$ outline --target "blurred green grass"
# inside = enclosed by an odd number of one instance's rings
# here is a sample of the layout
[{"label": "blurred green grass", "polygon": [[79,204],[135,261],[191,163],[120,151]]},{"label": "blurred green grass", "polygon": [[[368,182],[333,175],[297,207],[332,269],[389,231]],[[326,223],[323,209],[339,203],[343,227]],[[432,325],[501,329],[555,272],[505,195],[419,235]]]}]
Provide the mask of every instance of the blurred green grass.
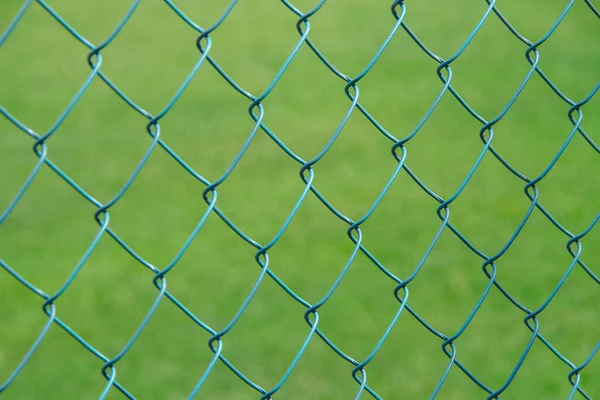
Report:
[{"label": "blurred green grass", "polygon": [[[0,258],[48,294],[58,289],[97,233],[93,207],[45,166],[0,230]],[[89,74],[85,49],[37,4],[32,5],[0,51],[0,105],[37,132],[47,131]],[[50,159],[99,201],[107,202],[124,183],[150,143],[145,120],[126,105],[100,79],[96,79],[48,144]],[[58,315],[103,354],[112,357],[126,344],[157,294],[150,273],[105,235],[71,286],[57,302]],[[162,2],[143,2],[117,38],[103,52],[103,71],[134,101],[154,114],[163,108],[199,58],[194,33]],[[201,197],[203,187],[158,147],[132,186],[111,210],[111,228],[149,262],[162,268],[173,258],[207,207]],[[161,124],[163,139],[198,172],[212,181],[224,172],[252,128],[247,102],[206,63]],[[253,250],[212,214],[187,253],[168,276],[169,290],[203,321],[220,330],[231,320],[259,273]],[[118,380],[138,398],[186,398],[210,361],[209,336],[166,300],[127,355],[117,364]],[[349,107],[343,84],[304,46],[265,102],[265,123],[295,152],[306,159],[317,155]],[[269,241],[281,226],[303,189],[296,164],[265,135],[259,133],[236,170],[219,189],[219,207],[245,232],[261,243]],[[255,0],[240,2],[213,36],[211,54],[235,81],[255,95],[263,92],[297,41],[296,17],[280,3]],[[267,278],[235,328],[224,339],[224,354],[252,380],[269,390],[281,378],[308,333],[302,308]],[[353,250],[344,225],[310,195],[282,238],[270,252],[270,267],[297,293],[312,303],[324,296]],[[332,148],[315,168],[315,184],[339,210],[355,220],[365,213],[397,166],[390,154],[391,143],[356,111]],[[361,85],[361,103],[396,137],[405,137],[416,125],[442,88],[433,63],[401,30]],[[399,305],[393,295],[394,284],[360,254],[339,288],[320,312],[320,327],[341,348],[357,360],[365,358],[381,336]],[[462,325],[487,284],[479,259],[446,230],[411,287],[409,304],[439,330],[450,336]],[[403,171],[363,229],[365,246],[388,268],[403,279],[412,273],[440,224],[433,202]],[[524,48],[492,14],[463,56],[453,63],[453,85],[479,113],[490,120],[501,111],[529,69]],[[535,75],[511,110],[495,127],[494,147],[514,166],[531,177],[541,173],[572,129],[565,104]],[[478,125],[451,96],[445,96],[429,121],[407,147],[407,163],[427,185],[445,198],[454,192],[481,151]],[[488,154],[464,192],[452,206],[452,222],[481,250],[491,255],[503,247],[530,205],[520,182]],[[438,340],[405,312],[368,368],[368,382],[383,398],[428,398],[448,363]],[[100,362],[55,325],[3,398],[96,398],[104,387]],[[394,24],[387,0],[328,2],[311,20],[311,38],[338,69],[353,77],[373,56]],[[506,381],[531,336],[519,311],[493,289],[470,326],[456,342],[458,359],[489,387],[496,389]],[[515,243],[498,262],[498,280],[522,303],[533,310],[543,303],[572,260],[565,248],[566,238],[536,210]],[[567,95],[578,102],[598,83],[600,23],[582,2],[578,2],[541,51],[541,66]],[[540,201],[567,229],[579,234],[598,213],[600,158],[578,135],[555,167],[540,184]],[[576,366],[585,360],[600,337],[598,286],[577,267],[540,318],[541,332]],[[0,382],[6,380],[45,323],[40,300],[6,273],[0,273]],[[436,2],[408,3],[406,22],[432,50],[446,58],[459,48],[486,9],[485,1]],[[352,398],[358,388],[351,376],[352,367],[315,339],[276,398],[293,399]],[[566,398],[571,389],[566,376],[571,371],[537,341],[503,399]],[[31,140],[7,121],[0,119],[0,210],[6,207],[35,164]],[[130,6],[121,1],[74,2],[54,0],[47,2],[93,44],[104,40]],[[539,39],[550,27],[568,2],[497,2],[501,11],[531,41]],[[250,399],[258,395],[219,363],[197,398]],[[485,394],[455,367],[438,396],[443,399],[482,398]],[[213,23],[229,2],[180,0],[176,3],[202,27]],[[597,96],[584,107],[583,127],[596,141],[600,140],[600,101]],[[597,229],[583,239],[583,259],[597,272],[600,238]],[[600,396],[598,357],[582,373],[582,385],[592,397]],[[0,4],[0,29],[6,28],[21,2],[4,0]],[[294,1],[296,6],[305,11],[316,1]],[[122,398],[114,389],[109,398]]]}]

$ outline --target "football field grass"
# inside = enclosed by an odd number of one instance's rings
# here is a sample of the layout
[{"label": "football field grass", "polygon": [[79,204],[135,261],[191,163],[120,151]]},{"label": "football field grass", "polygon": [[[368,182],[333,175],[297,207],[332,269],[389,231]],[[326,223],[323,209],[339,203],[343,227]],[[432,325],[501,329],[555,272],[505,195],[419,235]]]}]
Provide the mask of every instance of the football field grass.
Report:
[{"label": "football field grass", "polygon": [[[73,270],[101,229],[93,217],[97,209],[44,164],[20,201],[0,227],[0,260],[47,294],[55,294]],[[91,73],[86,48],[35,1],[0,48],[0,106],[40,136],[49,130]],[[143,118],[97,76],[47,143],[49,159],[103,205],[119,192],[152,142]],[[105,232],[83,267],[55,304],[57,316],[107,358],[115,357],[129,341],[158,295],[153,274]],[[155,116],[166,106],[200,58],[195,31],[162,1],[142,1],[123,29],[102,52],[101,71],[133,101]],[[110,209],[109,228],[146,261],[161,270],[172,261],[209,207],[201,195],[206,187],[158,145],[130,187]],[[161,139],[201,176],[212,182],[224,173],[254,128],[248,109],[252,102],[236,91],[205,61],[175,104],[160,121]],[[213,330],[226,328],[247,297],[261,271],[255,259],[257,249],[244,241],[213,212],[180,260],[166,276],[169,292]],[[188,396],[214,357],[207,344],[211,336],[164,297],[145,329],[116,366],[118,382],[138,399],[182,399]],[[290,150],[307,161],[315,157],[328,143],[351,104],[341,80],[304,44],[263,103],[265,123]],[[218,189],[217,206],[241,231],[263,246],[274,239],[306,187],[299,174],[301,167],[264,132],[259,130],[238,165]],[[305,309],[267,275],[240,319],[222,339],[224,355],[252,381],[269,391],[281,380],[311,330],[304,318]],[[243,88],[257,97],[266,90],[298,41],[297,16],[279,1],[241,0],[211,36],[210,56]],[[344,223],[309,192],[291,223],[269,252],[269,269],[305,301],[315,304],[329,291],[355,249]],[[335,142],[314,167],[314,185],[339,211],[356,222],[368,212],[399,164],[391,152],[393,143],[355,109]],[[414,130],[443,88],[435,62],[400,27],[377,62],[360,83],[360,102],[393,137],[405,138]],[[482,270],[483,260],[446,227],[409,289],[408,305],[437,330],[450,337],[460,330],[490,282]],[[360,252],[330,299],[319,310],[319,328],[347,355],[361,362],[371,353],[401,305],[394,295],[396,283]],[[404,280],[412,274],[442,224],[435,201],[402,170],[361,230],[364,246],[394,275]],[[500,114],[529,72],[526,48],[492,12],[465,51],[452,64],[452,86],[479,115],[490,121]],[[493,146],[513,167],[531,179],[542,175],[574,128],[568,116],[569,106],[535,73],[509,111],[494,127]],[[506,246],[531,206],[524,183],[488,152],[462,192],[450,206],[450,222],[482,253],[493,256]],[[482,125],[447,91],[426,124],[406,145],[406,164],[426,186],[446,200],[457,191],[485,146],[478,134]],[[385,399],[426,399],[431,395],[449,363],[441,341],[405,310],[367,369],[369,386]],[[97,399],[107,383],[101,372],[103,363],[54,323],[29,361],[1,399]],[[469,326],[455,342],[457,360],[489,388],[497,391],[508,379],[533,335],[523,322],[526,315],[493,286]],[[396,23],[388,0],[329,0],[310,20],[309,38],[338,70],[353,78],[369,64]],[[572,263],[566,236],[536,208],[510,248],[496,262],[496,280],[519,302],[532,311],[543,305]],[[576,1],[561,24],[540,49],[540,67],[564,94],[577,103],[589,95],[600,80],[600,20],[583,1]],[[538,187],[539,201],[558,222],[575,235],[582,233],[600,212],[600,154],[578,133]],[[600,339],[600,285],[577,265],[538,319],[541,334],[575,366],[585,362]],[[0,267],[0,385],[10,376],[47,322],[42,300]],[[432,51],[447,60],[460,48],[488,9],[485,0],[407,2],[404,21]],[[352,366],[315,336],[275,399],[353,399],[360,387],[352,377]],[[571,369],[537,339],[502,399],[567,399],[572,389],[567,377]],[[39,160],[32,150],[34,139],[0,116],[0,213],[6,209]],[[46,3],[95,46],[105,40],[130,8],[131,2],[50,0]],[[522,35],[534,43],[548,32],[569,2],[536,0],[527,2],[497,1],[498,8]],[[196,399],[257,399],[261,396],[218,361]],[[223,0],[180,0],[174,3],[202,28],[214,24],[230,2]],[[438,395],[439,399],[480,399],[488,395],[454,365]],[[597,277],[600,273],[600,226],[581,239],[581,258]],[[600,144],[600,94],[583,106],[581,127]],[[600,355],[581,372],[581,385],[592,398],[600,397]],[[0,31],[7,29],[22,1],[1,0]],[[304,12],[315,6],[316,0],[293,1]],[[125,398],[113,387],[107,399]]]}]

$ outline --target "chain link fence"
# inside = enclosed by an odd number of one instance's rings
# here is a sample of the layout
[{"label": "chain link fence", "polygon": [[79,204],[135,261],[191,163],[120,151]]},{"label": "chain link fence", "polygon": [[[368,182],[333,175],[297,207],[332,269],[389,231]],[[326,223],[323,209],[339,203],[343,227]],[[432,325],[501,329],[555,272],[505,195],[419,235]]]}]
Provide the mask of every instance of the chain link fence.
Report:
[{"label": "chain link fence", "polygon": [[[218,363],[222,363],[262,399],[274,398],[295,370],[311,341],[321,341],[348,364],[356,385],[356,397],[381,398],[367,378],[367,369],[393,329],[401,329],[400,315],[413,318],[438,340],[447,359],[447,366],[439,377],[431,398],[438,394],[452,369],[459,369],[490,399],[499,398],[518,374],[534,343],[540,343],[569,369],[565,377],[572,384],[571,399],[578,395],[590,398],[580,374],[592,360],[600,348],[600,340],[583,363],[575,364],[541,333],[538,318],[553,300],[574,269],[582,269],[597,286],[600,278],[582,258],[582,239],[590,233],[600,218],[600,212],[581,232],[571,232],[546,209],[540,200],[539,185],[557,163],[575,136],[581,136],[595,153],[600,153],[600,147],[583,128],[584,111],[597,114],[598,109],[584,108],[600,89],[600,82],[591,88],[585,97],[577,99],[568,98],[540,67],[540,48],[553,34],[569,13],[576,1],[569,1],[563,11],[542,37],[534,41],[523,36],[500,11],[499,1],[487,0],[485,12],[464,42],[450,57],[444,59],[432,51],[407,24],[412,2],[396,0],[389,5],[389,33],[365,68],[354,76],[347,76],[335,66],[311,39],[311,21],[328,2],[322,0],[309,11],[301,11],[288,0],[280,1],[296,18],[297,42],[268,86],[258,95],[252,94],[234,80],[211,54],[214,46],[212,36],[223,24],[239,3],[232,0],[212,26],[200,26],[171,0],[166,0],[165,13],[172,13],[197,32],[197,61],[168,103],[157,114],[151,114],[130,98],[103,70],[103,54],[134,15],[141,1],[135,1],[109,36],[103,42],[93,43],[81,34],[47,2],[27,0],[0,38],[0,46],[11,39],[11,35],[30,8],[40,7],[74,38],[87,48],[88,77],[54,124],[46,132],[36,132],[29,127],[30,121],[20,121],[9,110],[0,104],[0,113],[24,134],[30,137],[37,162],[28,177],[0,216],[0,225],[7,220],[41,170],[48,167],[85,201],[96,207],[94,218],[98,226],[96,236],[60,288],[48,294],[20,274],[19,269],[0,258],[1,269],[39,297],[47,320],[36,339],[0,387],[2,393],[15,382],[53,326],[57,325],[103,364],[101,372],[106,381],[103,391],[97,395],[102,399],[116,390],[129,399],[136,398],[118,378],[119,361],[125,356],[149,323],[161,302],[172,302],[200,329],[210,334],[208,346],[213,355],[211,361],[200,374],[188,398],[201,397],[201,389]],[[151,140],[143,156],[125,183],[108,202],[100,202],[53,162],[50,140],[94,81],[101,81],[133,112],[147,119],[146,130]],[[109,236],[152,275],[157,296],[137,329],[118,353],[110,356],[104,354],[58,316],[57,302],[76,278],[102,237]],[[204,186],[202,197],[208,207],[172,261],[161,268],[152,264],[134,250],[111,226],[111,209],[122,199],[145,166],[151,154],[158,151],[165,151],[190,175]],[[254,124],[236,156],[218,179],[210,180],[204,177],[162,139],[161,120],[165,118],[201,68],[214,69],[231,88],[250,103],[247,111]],[[207,324],[168,290],[167,280],[188,248],[202,229],[209,215],[215,215],[243,241],[255,248],[255,261],[260,273],[238,311],[224,328],[218,329]],[[332,78],[343,82],[348,106],[345,114],[321,151],[312,159],[303,159],[264,122],[267,109],[264,104],[302,47],[309,48],[313,56],[326,66]],[[268,242],[260,243],[239,228],[219,206],[219,189],[237,167],[257,135],[267,135],[283,153],[297,164],[298,181],[304,188],[287,218]],[[261,285],[265,280],[272,280],[295,301],[305,308],[304,317],[308,332],[291,363],[274,386],[264,387],[224,355],[223,349],[229,333],[244,313]],[[347,240],[352,243],[353,250],[339,274],[319,301],[311,302],[302,297],[270,268],[269,252],[278,242],[308,197],[314,197],[333,215],[347,225]],[[396,136],[373,116],[360,100],[360,83],[370,72],[390,42],[399,35],[406,35],[437,65],[436,72],[439,79],[439,93],[414,129]],[[317,166],[338,139],[352,114],[362,114],[389,142],[390,157],[394,158],[396,166],[373,203],[359,219],[352,219],[340,211],[323,193],[315,182]],[[320,327],[320,310],[330,299],[361,252],[376,268],[395,284],[396,311],[379,340],[371,344],[371,352],[365,358],[355,359],[336,344]],[[374,212],[396,179],[401,173],[409,176],[425,194],[438,203],[435,212],[439,218],[439,227],[422,257],[409,275],[397,276],[364,245],[362,226]],[[481,274],[485,275],[488,283],[459,329],[453,332],[440,332],[411,305],[411,283],[419,274],[444,231],[452,232],[466,248],[481,260]],[[540,76],[557,98],[569,106],[567,117],[572,125],[561,147],[539,175],[527,176],[512,165],[494,146],[494,128],[508,113],[533,76]],[[522,46],[525,58],[514,62],[527,62],[530,68],[510,99],[493,119],[484,119],[461,95],[453,85],[453,65],[463,54],[484,25],[492,19],[499,20]],[[480,249],[451,222],[450,212],[485,157],[494,158],[520,182],[529,205],[515,231],[498,252],[489,255]],[[445,198],[438,194],[410,168],[411,160],[407,147],[428,121],[444,97],[453,98],[479,125],[480,153],[467,174],[452,195]],[[573,257],[562,277],[540,306],[532,309],[519,302],[497,278],[497,263],[518,238],[533,213],[540,213],[563,235],[565,250]],[[464,365],[457,356],[457,341],[468,327],[492,290],[499,293],[522,314],[524,326],[530,331],[530,338],[516,364],[502,385],[491,387],[479,377],[478,372]],[[589,13],[600,19],[600,13],[591,1],[584,0]]]}]

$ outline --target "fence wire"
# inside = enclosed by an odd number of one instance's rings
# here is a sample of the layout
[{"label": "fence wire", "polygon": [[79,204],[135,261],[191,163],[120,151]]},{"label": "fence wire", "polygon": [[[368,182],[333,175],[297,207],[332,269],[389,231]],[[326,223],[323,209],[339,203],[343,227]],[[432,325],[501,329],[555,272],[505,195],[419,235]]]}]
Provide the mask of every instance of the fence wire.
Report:
[{"label": "fence wire", "polygon": [[[258,96],[251,94],[232,79],[211,56],[211,34],[220,28],[239,1],[232,0],[214,24],[205,29],[193,21],[172,0],[164,0],[169,9],[197,32],[198,60],[172,98],[157,115],[153,115],[134,102],[102,72],[102,50],[109,46],[135,12],[141,0],[135,0],[112,33],[101,43],[93,44],[76,30],[43,0],[27,0],[0,38],[0,46],[7,40],[29,7],[41,7],[77,40],[89,49],[87,57],[90,73],[64,111],[47,132],[35,132],[0,105],[0,113],[34,141],[33,149],[38,161],[12,201],[0,216],[0,225],[6,220],[43,166],[49,167],[84,199],[97,207],[94,216],[99,228],[87,250],[56,293],[47,294],[26,280],[14,269],[0,258],[0,267],[42,299],[47,322],[23,358],[0,388],[0,393],[10,386],[31,358],[52,324],[57,324],[93,355],[104,363],[101,371],[107,383],[98,398],[104,399],[112,388],[131,400],[135,397],[117,379],[117,363],[125,356],[151,319],[161,301],[170,301],[199,327],[210,334],[209,347],[214,355],[189,396],[194,398],[219,361],[227,366],[231,372],[259,394],[261,399],[270,399],[288,380],[311,340],[320,340],[352,367],[352,374],[357,386],[356,399],[366,393],[376,399],[381,398],[367,382],[366,368],[381,347],[402,313],[408,313],[440,341],[448,363],[430,398],[437,395],[453,367],[459,369],[487,394],[487,399],[497,399],[511,384],[536,340],[540,342],[571,370],[567,377],[572,385],[571,399],[577,392],[587,399],[591,398],[580,383],[580,374],[600,349],[600,340],[582,364],[574,365],[540,333],[538,317],[550,303],[573,270],[578,266],[599,286],[600,279],[580,258],[582,248],[581,239],[589,233],[600,218],[600,212],[583,232],[572,233],[559,223],[539,201],[538,185],[555,165],[575,136],[580,135],[597,154],[600,148],[582,128],[583,107],[600,90],[600,82],[579,102],[566,96],[539,67],[540,47],[555,32],[576,1],[571,0],[547,32],[536,42],[529,41],[507,20],[495,5],[496,0],[486,0],[487,8],[468,37],[451,57],[443,59],[428,48],[404,21],[409,7],[401,0],[394,1],[390,8],[390,32],[366,67],[356,77],[349,77],[337,69],[309,38],[310,20],[323,6],[326,0],[322,0],[309,12],[302,12],[287,0],[280,0],[297,18],[298,41],[268,87]],[[103,204],[90,195],[50,159],[47,142],[60,127],[95,78],[100,79],[133,110],[147,119],[146,129],[152,141],[126,182],[110,201]],[[103,354],[57,316],[56,302],[69,287],[102,237],[106,234],[153,274],[157,295],[138,328],[118,354],[111,358]],[[208,208],[172,261],[162,269],[153,266],[133,250],[110,226],[110,210],[122,198],[157,147],[161,147],[190,174],[204,185],[203,198]],[[212,182],[200,175],[161,139],[160,120],[167,115],[200,68],[213,68],[234,90],[251,102],[248,111],[254,125],[243,145],[224,173]],[[261,272],[238,311],[224,329],[217,331],[197,317],[167,290],[167,275],[176,265],[213,212],[241,239],[256,248],[255,259]],[[265,111],[263,104],[303,45],[307,46],[336,78],[344,81],[349,104],[347,111],[327,143],[313,160],[305,160],[293,152],[264,122]],[[277,234],[267,244],[260,244],[237,227],[217,205],[217,191],[237,166],[254,138],[260,132],[266,134],[288,156],[296,162],[304,189]],[[243,314],[264,279],[271,279],[305,309],[304,318],[310,330],[292,362],[274,387],[267,389],[254,382],[223,355],[224,340]],[[269,250],[275,246],[308,196],[314,196],[335,216],[348,225],[347,235],[354,248],[344,267],[327,292],[318,302],[311,304],[296,293],[269,268]],[[436,71],[443,88],[416,127],[406,137],[396,138],[379,123],[359,101],[359,83],[371,70],[391,40],[402,31],[412,39],[428,57],[438,64]],[[391,153],[398,164],[373,204],[361,218],[355,221],[341,213],[314,185],[315,166],[331,148],[353,112],[360,112],[389,140]],[[355,360],[341,349],[319,329],[319,309],[330,299],[360,251],[395,284],[394,294],[398,302],[398,308],[383,334],[364,360]],[[402,169],[429,196],[439,203],[436,210],[441,224],[420,261],[409,276],[402,278],[395,276],[364,246],[361,226],[372,214]],[[488,281],[476,304],[460,328],[452,334],[445,334],[435,329],[408,304],[410,283],[418,274],[444,230],[450,230],[472,252],[482,260],[481,268]],[[494,126],[506,115],[534,74],[538,75],[562,101],[570,106],[568,117],[574,127],[557,153],[539,176],[529,177],[518,171],[493,147]],[[487,121],[469,105],[452,85],[452,65],[462,54],[486,22],[496,17],[523,46],[529,70],[509,101],[495,118]],[[522,183],[530,205],[515,231],[497,254],[486,254],[471,243],[449,220],[451,204],[458,199],[486,154],[492,155]],[[446,200],[437,194],[410,169],[407,161],[406,144],[418,134],[446,94],[450,95],[481,125],[479,136],[483,144],[480,154],[459,187]],[[496,278],[496,263],[515,241],[536,208],[562,233],[572,261],[560,280],[539,308],[532,310],[517,301]],[[455,342],[465,331],[491,290],[496,290],[524,315],[524,324],[531,332],[531,336],[519,359],[503,385],[495,389],[487,385],[457,359]],[[590,0],[583,0],[590,12],[600,19],[600,12]]]}]

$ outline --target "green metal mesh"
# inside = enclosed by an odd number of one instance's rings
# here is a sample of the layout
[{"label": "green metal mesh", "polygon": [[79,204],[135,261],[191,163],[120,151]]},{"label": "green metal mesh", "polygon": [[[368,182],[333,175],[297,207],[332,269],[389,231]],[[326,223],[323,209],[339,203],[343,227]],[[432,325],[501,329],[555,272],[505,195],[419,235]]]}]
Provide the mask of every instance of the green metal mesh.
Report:
[{"label": "green metal mesh", "polygon": [[[117,379],[118,362],[125,356],[153,316],[160,302],[172,302],[200,328],[210,334],[209,348],[214,355],[189,396],[194,397],[210,375],[217,363],[223,363],[261,398],[269,399],[287,382],[311,341],[321,341],[352,367],[352,375],[356,383],[356,396],[380,397],[368,383],[366,370],[402,314],[409,314],[438,339],[449,362],[430,397],[435,397],[447,378],[451,369],[459,369],[486,393],[487,398],[498,398],[509,387],[536,341],[541,343],[569,368],[568,379],[572,385],[571,399],[577,392],[587,398],[591,398],[580,382],[580,372],[589,364],[600,348],[600,340],[583,363],[575,365],[541,334],[538,319],[575,268],[580,268],[598,285],[600,278],[581,260],[582,240],[600,219],[599,213],[583,232],[571,233],[540,203],[538,185],[556,164],[575,136],[580,135],[597,154],[600,148],[582,128],[583,108],[600,89],[600,82],[584,98],[577,101],[568,98],[539,67],[540,47],[555,31],[567,15],[575,2],[571,0],[544,36],[533,43],[521,35],[501,13],[492,0],[487,0],[487,8],[470,35],[451,57],[444,59],[433,53],[404,22],[411,5],[398,0],[390,4],[391,28],[388,35],[366,67],[354,77],[347,76],[338,70],[309,38],[311,17],[318,13],[327,0],[322,0],[310,11],[302,12],[287,0],[281,1],[297,18],[298,41],[267,88],[258,96],[251,94],[233,80],[211,55],[211,34],[219,28],[239,2],[231,1],[218,20],[210,27],[200,27],[170,0],[166,0],[165,12],[175,13],[181,21],[197,31],[198,60],[169,102],[155,115],[150,114],[121,91],[102,70],[102,51],[111,44],[135,12],[141,0],[136,0],[111,34],[102,43],[92,43],[78,32],[43,0],[27,0],[0,39],[0,46],[7,41],[29,7],[41,7],[88,50],[89,76],[64,111],[48,131],[40,133],[28,128],[28,121],[19,121],[5,108],[0,105],[0,113],[33,141],[37,164],[0,217],[0,225],[7,219],[42,168],[50,168],[85,201],[96,207],[95,219],[99,227],[95,238],[63,284],[55,293],[46,293],[23,278],[19,271],[0,259],[2,269],[42,299],[47,322],[26,354],[0,388],[0,393],[11,385],[36,351],[53,324],[58,325],[104,364],[102,372],[107,384],[98,398],[105,398],[110,391],[118,391],[128,398],[135,398]],[[50,159],[48,141],[61,126],[93,80],[102,80],[132,111],[147,118],[146,130],[152,141],[126,182],[110,201],[102,204],[64,172]],[[102,237],[108,235],[153,275],[157,296],[138,328],[119,353],[111,357],[106,356],[57,316],[57,301],[71,285]],[[205,186],[203,198],[208,208],[176,255],[168,265],[158,269],[139,255],[110,227],[110,211],[128,190],[154,151],[165,151],[188,173]],[[255,124],[229,167],[217,180],[210,181],[198,173],[161,139],[160,120],[166,116],[201,68],[213,68],[236,91],[251,102],[248,112]],[[212,213],[216,214],[238,237],[256,249],[255,260],[260,269],[260,274],[238,311],[225,328],[217,330],[207,325],[167,290],[167,278]],[[310,160],[304,160],[282,141],[265,123],[265,102],[299,51],[306,46],[329,69],[331,76],[344,82],[348,105],[347,112],[318,155]],[[232,174],[256,135],[266,135],[291,159],[297,163],[303,191],[284,223],[268,243],[259,243],[242,231],[218,206],[218,189]],[[304,318],[309,330],[294,359],[275,386],[266,389],[252,380],[225,357],[222,350],[228,334],[243,314],[264,280],[272,280],[305,309]],[[325,295],[316,303],[309,303],[295,292],[269,268],[269,250],[275,247],[308,196],[314,196],[334,215],[347,225],[347,235],[354,247],[345,265]],[[379,123],[359,101],[359,83],[371,70],[395,35],[407,35],[436,63],[440,87],[439,94],[417,126],[400,137],[395,137]],[[353,220],[343,214],[326,198],[315,184],[315,167],[330,149],[353,113],[361,113],[389,142],[389,147],[397,165],[373,204],[359,219]],[[397,310],[380,339],[372,345],[372,351],[365,359],[356,360],[339,348],[319,327],[319,310],[330,299],[359,253],[363,254],[396,285]],[[426,194],[439,203],[436,210],[441,224],[421,260],[408,276],[397,277],[364,246],[361,227],[371,216],[399,174],[407,174]],[[473,253],[481,259],[481,271],[487,278],[487,285],[461,327],[455,332],[442,333],[425,320],[410,304],[409,289],[444,230],[450,231]],[[557,96],[570,107],[568,115],[573,127],[562,146],[540,175],[527,177],[510,164],[493,146],[494,126],[505,117],[534,74],[540,76]],[[464,52],[485,23],[492,18],[498,19],[522,45],[530,68],[510,100],[496,117],[487,121],[469,105],[452,85],[452,65]],[[495,158],[521,182],[530,204],[517,228],[501,250],[494,254],[484,254],[450,222],[450,209],[468,184],[485,156]],[[451,96],[481,125],[479,136],[482,146],[479,156],[451,197],[443,198],[427,186],[410,168],[406,147],[428,121],[444,96]],[[517,301],[496,278],[497,272],[496,261],[507,252],[534,212],[540,212],[561,233],[572,260],[561,279],[538,309],[529,309]],[[501,293],[524,317],[524,323],[531,333],[530,339],[504,384],[498,387],[490,387],[458,360],[455,343],[465,331],[491,291]],[[600,13],[591,1],[585,0],[588,11],[600,19]]]}]

